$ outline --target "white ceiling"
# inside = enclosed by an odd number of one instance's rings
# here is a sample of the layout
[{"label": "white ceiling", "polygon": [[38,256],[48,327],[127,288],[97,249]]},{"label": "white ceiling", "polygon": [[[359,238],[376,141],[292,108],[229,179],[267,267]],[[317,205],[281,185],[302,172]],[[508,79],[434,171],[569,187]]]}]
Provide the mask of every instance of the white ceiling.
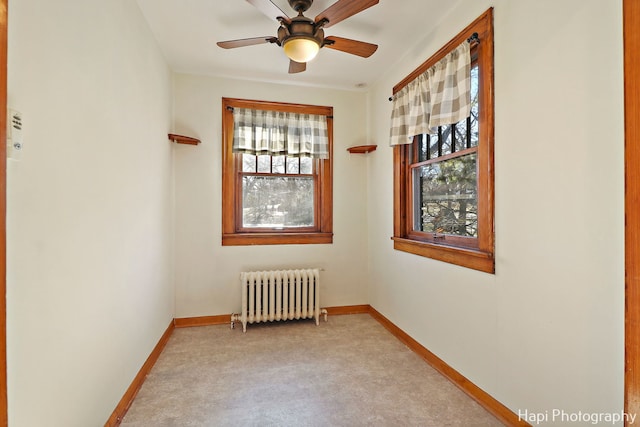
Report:
[{"label": "white ceiling", "polygon": [[[227,50],[216,46],[217,41],[276,35],[279,24],[267,17],[245,0],[136,0],[139,5],[171,68],[177,72],[239,78],[254,80],[355,90],[372,84],[383,70],[398,62],[411,46],[420,40],[415,35],[422,37],[441,19],[454,2],[447,2],[440,0],[386,0],[325,30],[325,36],[333,35],[378,44],[378,49],[370,58],[363,58],[327,48],[322,49],[316,58],[308,64],[305,72],[297,74],[288,74],[289,60],[277,45],[270,43]],[[334,0],[315,0],[305,16],[313,18],[336,1]],[[291,17],[296,15],[286,0],[272,0],[277,6]]]}]

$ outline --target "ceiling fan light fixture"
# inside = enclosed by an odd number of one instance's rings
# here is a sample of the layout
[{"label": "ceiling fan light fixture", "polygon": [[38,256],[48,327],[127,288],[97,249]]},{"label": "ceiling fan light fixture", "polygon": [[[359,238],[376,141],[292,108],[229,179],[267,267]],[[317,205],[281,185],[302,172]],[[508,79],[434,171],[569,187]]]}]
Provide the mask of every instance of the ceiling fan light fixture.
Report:
[{"label": "ceiling fan light fixture", "polygon": [[219,47],[228,49],[267,43],[275,44],[283,49],[289,60],[289,73],[293,74],[305,71],[307,63],[315,58],[319,50],[324,47],[362,57],[367,58],[375,52],[378,46],[374,44],[333,36],[324,38],[324,28],[342,21],[379,3],[379,0],[337,0],[312,20],[303,14],[313,5],[313,0],[288,0],[289,6],[299,14],[291,18],[276,5],[274,0],[246,0],[268,17],[276,20],[280,25],[277,31],[277,37],[271,37],[267,36],[224,41],[216,43]]},{"label": "ceiling fan light fixture", "polygon": [[294,36],[289,38],[284,42],[283,49],[287,57],[296,62],[301,63],[305,63],[310,61],[315,58],[320,48],[318,41],[313,38],[307,37],[296,37]]}]

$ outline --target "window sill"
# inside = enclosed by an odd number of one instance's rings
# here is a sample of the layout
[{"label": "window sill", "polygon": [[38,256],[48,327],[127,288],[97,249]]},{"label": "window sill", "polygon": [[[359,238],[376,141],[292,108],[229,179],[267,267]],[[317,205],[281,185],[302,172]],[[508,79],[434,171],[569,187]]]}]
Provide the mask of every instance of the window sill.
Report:
[{"label": "window sill", "polygon": [[392,237],[394,244],[394,249],[437,260],[493,274],[495,273],[495,263],[493,253],[485,252],[480,250],[443,245],[417,241],[399,237]]},{"label": "window sill", "polygon": [[332,244],[333,233],[283,233],[279,234],[265,233],[236,233],[234,234],[223,234],[222,239],[222,246],[267,245],[302,244]]}]

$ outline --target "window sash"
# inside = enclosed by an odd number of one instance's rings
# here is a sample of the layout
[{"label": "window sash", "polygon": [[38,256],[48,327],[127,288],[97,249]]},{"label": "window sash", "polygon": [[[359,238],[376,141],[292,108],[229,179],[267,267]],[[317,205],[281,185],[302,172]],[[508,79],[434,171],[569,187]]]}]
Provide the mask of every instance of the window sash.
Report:
[{"label": "window sash", "polygon": [[[235,153],[236,161],[238,165],[237,169],[236,186],[239,190],[239,193],[236,202],[235,232],[240,233],[274,233],[272,232],[283,233],[320,232],[320,221],[319,210],[320,206],[319,195],[318,163],[323,160],[313,160],[312,165],[312,171],[309,173],[290,173],[242,172],[242,153]],[[244,225],[243,204],[243,181],[245,176],[266,177],[271,177],[275,178],[286,177],[297,178],[295,177],[309,178],[313,180],[313,225],[309,226],[260,227],[249,227]]]},{"label": "window sash", "polygon": [[[415,226],[420,214],[421,206],[416,196],[416,192],[415,171],[424,166],[440,163],[461,157],[475,154],[476,174],[476,197],[478,197],[478,160],[477,156],[478,152],[478,146],[466,149],[424,161],[409,164],[406,174],[406,186],[408,195],[406,203],[406,211],[410,218],[408,217],[406,235],[410,238],[421,241],[462,246],[472,248],[478,248],[478,237],[468,236],[463,236],[447,233],[432,232],[417,230]],[[419,146],[419,140],[420,136],[416,136],[413,145],[407,147],[412,159],[416,159]]]}]

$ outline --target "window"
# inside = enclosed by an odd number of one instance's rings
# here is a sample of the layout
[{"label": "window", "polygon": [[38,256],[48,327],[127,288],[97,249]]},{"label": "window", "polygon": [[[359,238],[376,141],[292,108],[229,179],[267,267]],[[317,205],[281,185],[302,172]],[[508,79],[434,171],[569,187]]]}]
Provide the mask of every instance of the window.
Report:
[{"label": "window", "polygon": [[[223,170],[222,245],[304,244],[313,243],[332,243],[332,107],[325,107],[223,98]],[[310,146],[294,148],[273,136],[273,132],[295,132],[272,122],[284,116],[299,118],[318,116],[326,120],[326,131],[328,142],[325,153],[316,154]],[[249,133],[253,139],[272,138],[284,145],[277,147],[247,149],[237,142],[238,136],[238,118],[234,119],[234,108],[247,113],[247,123],[256,118]],[[305,133],[306,129],[300,132],[295,131],[296,135]],[[234,131],[236,131],[236,143],[234,147]],[[267,117],[261,120],[260,113]]]},{"label": "window", "polygon": [[394,146],[394,248],[411,253],[487,272],[494,273],[493,107],[493,47],[492,8],[479,18],[394,88],[395,94],[467,40],[473,33],[477,33],[479,42],[472,42],[471,49],[470,85],[471,103],[469,116],[457,123],[437,126],[431,132],[415,135],[411,143]]}]

